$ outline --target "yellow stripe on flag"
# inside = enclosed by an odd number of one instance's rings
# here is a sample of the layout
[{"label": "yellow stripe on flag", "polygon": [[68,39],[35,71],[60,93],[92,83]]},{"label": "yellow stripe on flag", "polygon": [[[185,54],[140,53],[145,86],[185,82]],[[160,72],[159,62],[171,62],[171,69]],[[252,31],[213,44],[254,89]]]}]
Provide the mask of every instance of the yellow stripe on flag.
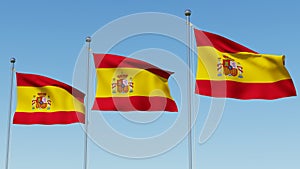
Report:
[{"label": "yellow stripe on flag", "polygon": [[[143,69],[133,68],[96,68],[97,74],[97,85],[96,96],[97,98],[102,97],[118,97],[141,96],[145,96],[149,97],[154,96],[160,96],[172,99],[168,86],[168,82],[167,79],[163,78]],[[124,93],[114,92],[118,86],[113,86],[113,84],[118,82],[118,80],[122,79],[121,75],[127,75],[127,80],[132,79],[133,86],[132,87],[132,92],[128,92]]]},{"label": "yellow stripe on flag", "polygon": [[[240,82],[259,83],[265,83],[274,82],[287,79],[290,79],[290,76],[284,65],[284,56],[271,55],[267,54],[257,54],[245,52],[231,53],[224,53],[219,51],[213,47],[209,46],[199,46],[198,49],[198,65],[196,79],[199,80],[228,80]],[[235,65],[240,68],[234,68],[235,74],[238,74],[234,76],[224,76],[224,71],[231,71],[230,69],[224,70],[224,67],[218,71],[218,64],[224,64],[224,60],[231,62],[227,60],[232,60],[231,64]]]},{"label": "yellow stripe on flag", "polygon": [[[49,113],[61,111],[73,111],[80,112],[84,115],[84,107],[83,103],[78,100],[68,92],[60,87],[52,86],[39,87],[21,86],[17,86],[17,95],[18,93],[17,101],[17,105],[16,112],[26,112],[30,113],[43,112],[49,112]],[[34,104],[31,103],[35,100],[39,93],[45,93],[47,98],[48,98],[49,95],[49,100],[51,100],[51,105],[49,109],[46,108],[42,109],[36,108],[36,103]]]}]

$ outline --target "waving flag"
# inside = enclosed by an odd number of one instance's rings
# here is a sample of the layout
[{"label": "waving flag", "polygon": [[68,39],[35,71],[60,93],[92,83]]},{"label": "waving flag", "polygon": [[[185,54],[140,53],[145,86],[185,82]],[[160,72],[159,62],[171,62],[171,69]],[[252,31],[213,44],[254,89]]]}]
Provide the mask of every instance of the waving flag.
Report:
[{"label": "waving flag", "polygon": [[276,99],[284,97],[295,96],[296,92],[293,82],[284,64],[285,57],[282,54],[281,56],[266,54],[260,54],[235,42],[218,35],[211,33],[195,29],[194,31],[196,38],[198,53],[198,63],[196,79],[196,93],[198,94],[215,97],[224,97],[240,99]]},{"label": "waving flag", "polygon": [[16,73],[17,81],[17,106],[16,111],[14,115],[13,122],[15,124],[43,124],[47,125],[58,124],[67,124],[79,122],[80,123],[85,123],[84,106],[84,94],[78,90],[68,85],[53,79],[43,76],[32,74]]},{"label": "waving flag", "polygon": [[168,85],[168,79],[172,72],[165,71],[155,66],[140,60],[109,54],[94,54],[94,60],[96,68],[97,78],[96,97],[92,110],[117,111],[167,111],[174,112],[178,111],[176,104],[172,97],[171,97]]}]

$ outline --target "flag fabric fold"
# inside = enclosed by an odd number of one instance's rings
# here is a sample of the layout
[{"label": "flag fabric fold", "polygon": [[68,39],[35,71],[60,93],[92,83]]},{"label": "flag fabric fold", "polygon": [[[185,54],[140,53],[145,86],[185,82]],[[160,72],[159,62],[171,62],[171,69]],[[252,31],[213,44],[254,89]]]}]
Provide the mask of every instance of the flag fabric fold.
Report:
[{"label": "flag fabric fold", "polygon": [[198,63],[196,77],[196,93],[201,95],[225,98],[248,99],[265,99],[269,100],[292,96],[296,96],[296,91],[292,80],[284,64],[285,56],[272,55],[268,54],[261,54],[254,51],[222,36],[200,30],[194,29],[196,39],[198,54]]},{"label": "flag fabric fold", "polygon": [[17,84],[17,105],[13,120],[13,124],[22,124],[26,125],[37,124],[50,125],[55,124],[59,124],[84,123],[85,121],[85,115],[84,100],[85,94],[74,88],[66,84],[61,82],[41,75],[20,73],[16,72]]},{"label": "flag fabric fold", "polygon": [[96,92],[96,96],[94,104],[92,108],[93,110],[114,111],[163,111],[176,112],[178,111],[176,103],[171,96],[168,84],[168,79],[173,72],[166,71],[159,68],[146,62],[126,57],[110,54],[94,54],[94,61],[96,69],[97,79]]}]

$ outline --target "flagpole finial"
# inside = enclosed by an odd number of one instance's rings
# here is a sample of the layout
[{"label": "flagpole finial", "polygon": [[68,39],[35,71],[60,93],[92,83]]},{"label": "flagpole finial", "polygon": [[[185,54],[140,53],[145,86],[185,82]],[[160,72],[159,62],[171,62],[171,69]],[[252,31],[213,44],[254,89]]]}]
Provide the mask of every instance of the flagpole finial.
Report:
[{"label": "flagpole finial", "polygon": [[91,42],[91,37],[89,36],[87,37],[86,38],[86,42],[89,42],[87,43]]},{"label": "flagpole finial", "polygon": [[190,16],[191,14],[191,10],[190,9],[186,9],[185,12],[185,16]]},{"label": "flagpole finial", "polygon": [[10,60],[11,63],[15,63],[16,61],[16,60],[13,56]]}]

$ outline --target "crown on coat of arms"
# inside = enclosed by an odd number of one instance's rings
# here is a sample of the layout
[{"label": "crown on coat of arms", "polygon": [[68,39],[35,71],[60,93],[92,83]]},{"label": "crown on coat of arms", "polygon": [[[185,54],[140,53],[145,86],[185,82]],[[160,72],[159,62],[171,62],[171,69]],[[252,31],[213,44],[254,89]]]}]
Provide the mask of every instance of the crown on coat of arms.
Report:
[{"label": "crown on coat of arms", "polygon": [[124,74],[123,72],[120,74],[116,76],[120,79],[126,79],[128,76],[128,74]]}]

